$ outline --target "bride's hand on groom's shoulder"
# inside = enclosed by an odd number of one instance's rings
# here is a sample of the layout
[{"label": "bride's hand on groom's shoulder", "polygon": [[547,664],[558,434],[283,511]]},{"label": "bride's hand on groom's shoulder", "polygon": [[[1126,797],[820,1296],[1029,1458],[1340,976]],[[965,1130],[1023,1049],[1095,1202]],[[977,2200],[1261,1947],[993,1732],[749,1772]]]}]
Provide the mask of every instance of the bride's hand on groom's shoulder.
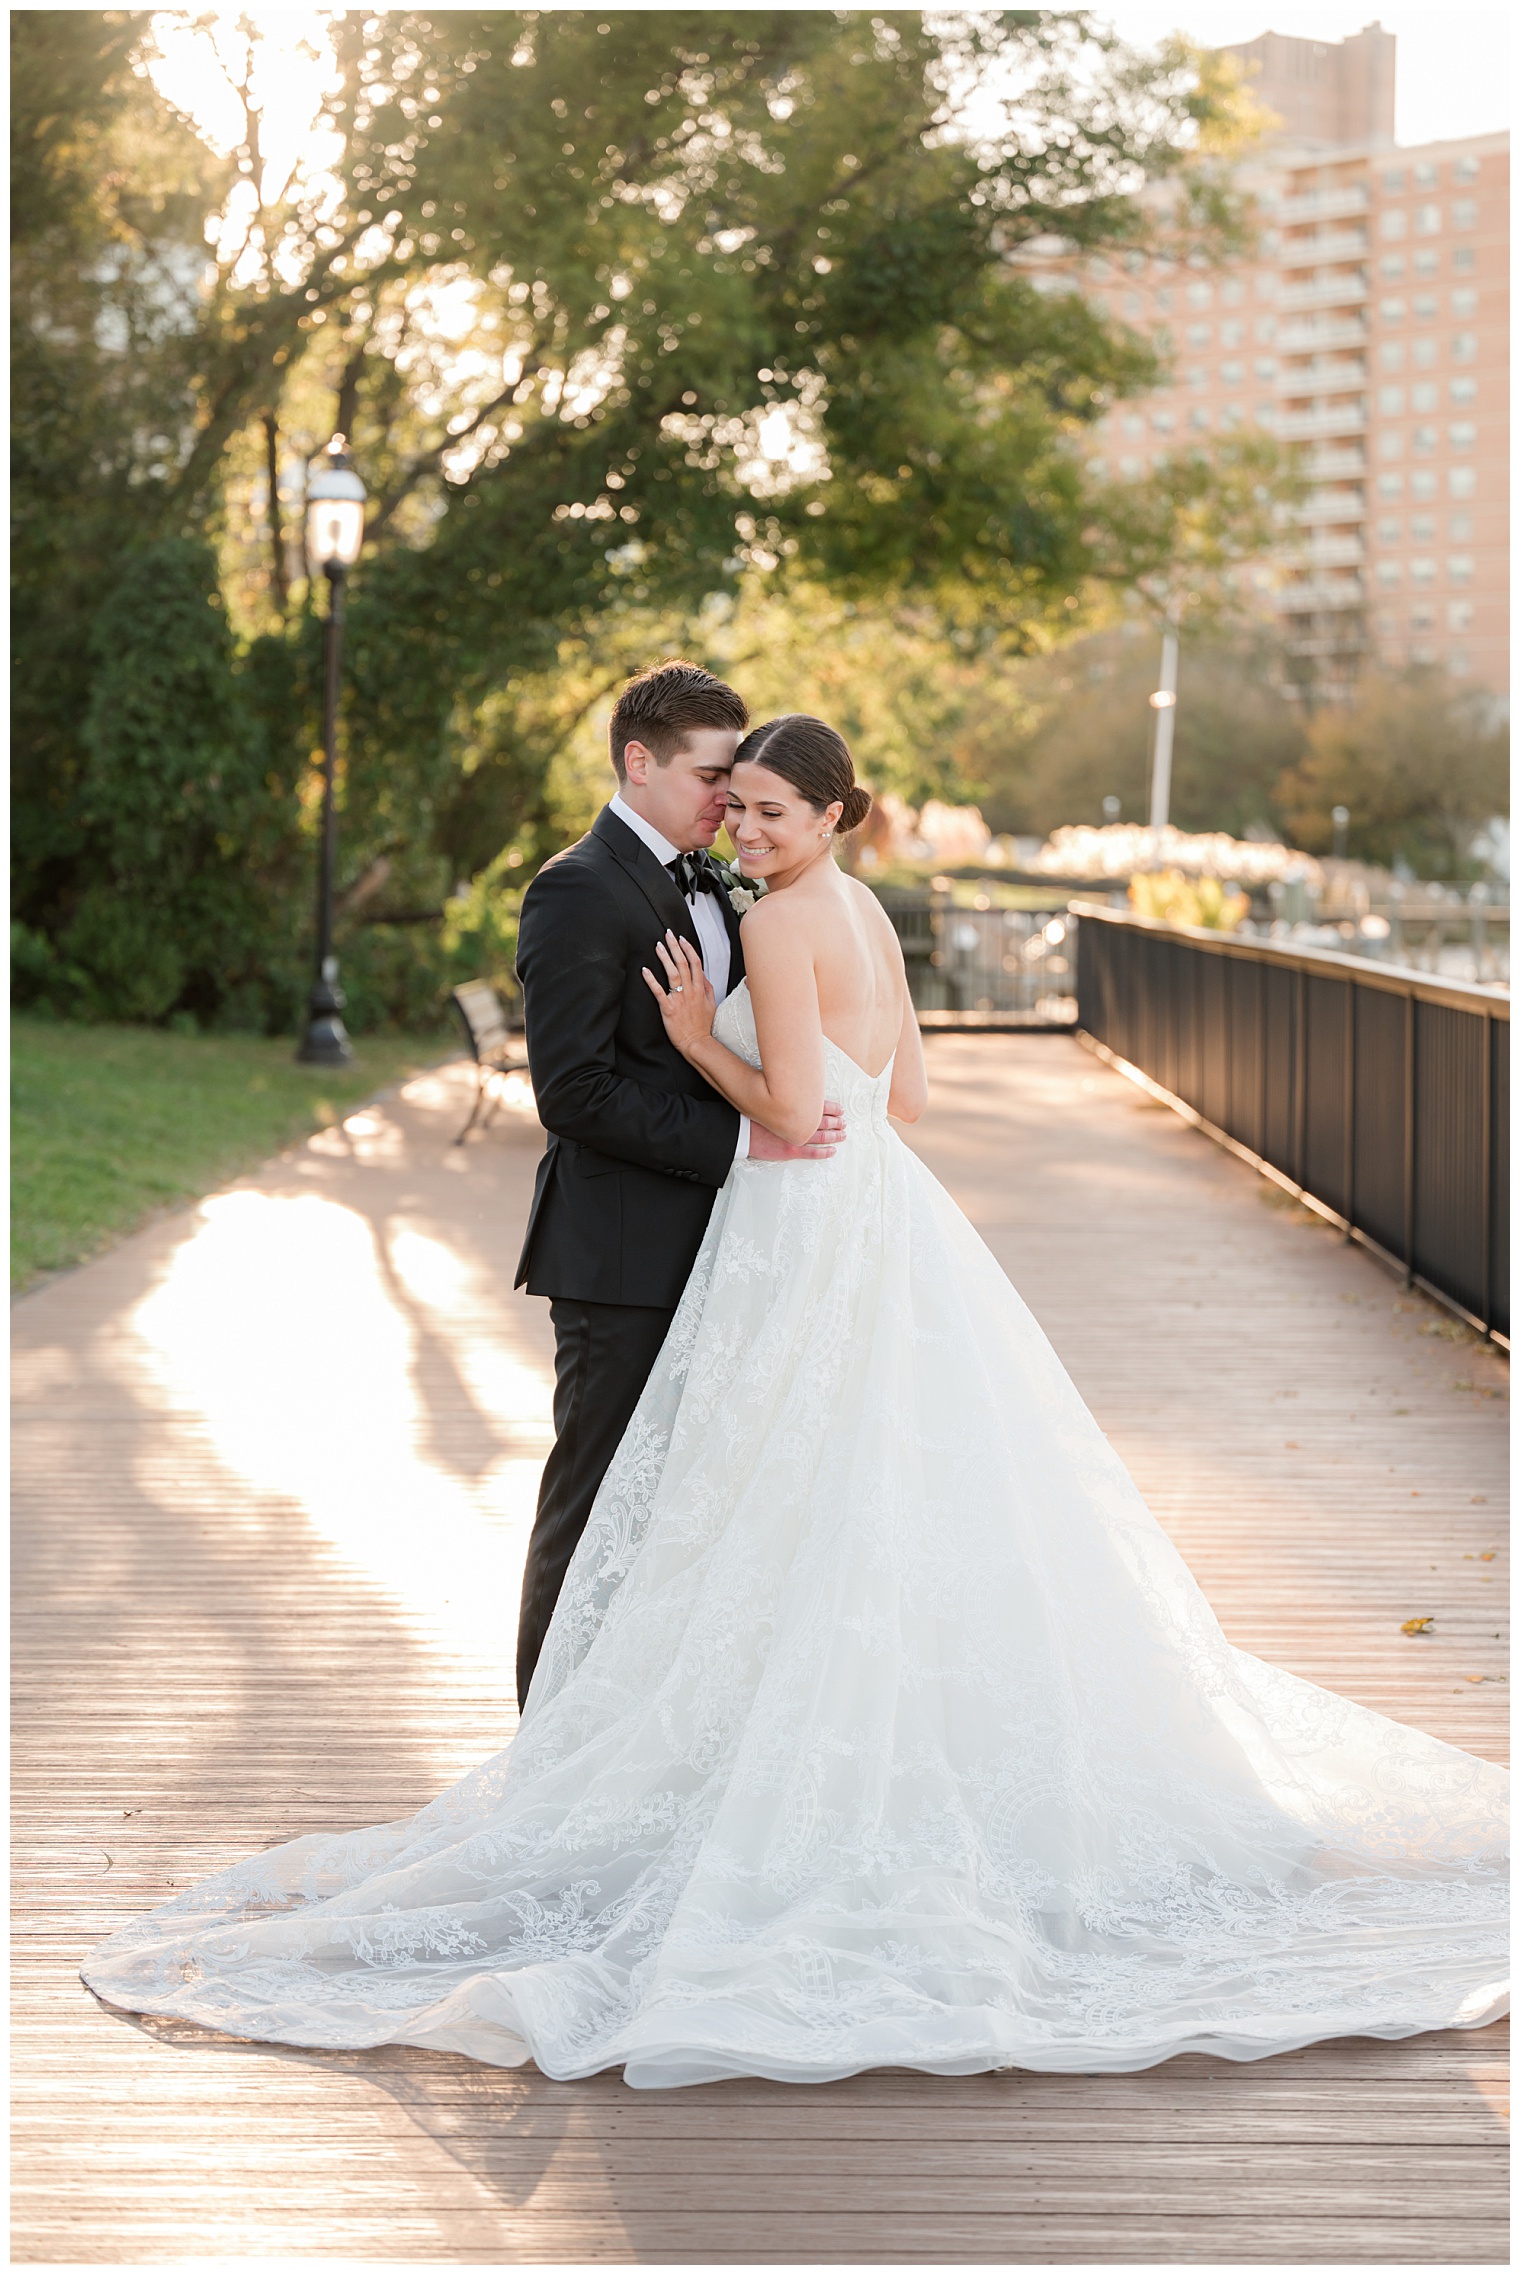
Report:
[{"label": "bride's hand on groom's shoulder", "polygon": [[697,953],[671,929],[656,944],[656,952],[665,973],[666,986],[647,965],[642,974],[658,1002],[668,1038],[685,1057],[710,1036],[716,1009],[716,996]]}]

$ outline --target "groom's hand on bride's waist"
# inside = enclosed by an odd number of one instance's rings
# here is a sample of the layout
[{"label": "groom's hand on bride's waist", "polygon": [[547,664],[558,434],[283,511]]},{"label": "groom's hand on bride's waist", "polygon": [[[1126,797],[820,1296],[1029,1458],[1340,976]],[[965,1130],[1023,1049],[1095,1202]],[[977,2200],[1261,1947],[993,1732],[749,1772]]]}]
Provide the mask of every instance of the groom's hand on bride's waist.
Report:
[{"label": "groom's hand on bride's waist", "polygon": [[789,1162],[830,1159],[846,1134],[842,1109],[833,1101],[826,1101],[819,1126],[808,1140],[800,1145],[788,1144],[758,1122],[752,1122],[748,1156],[751,1161]]}]

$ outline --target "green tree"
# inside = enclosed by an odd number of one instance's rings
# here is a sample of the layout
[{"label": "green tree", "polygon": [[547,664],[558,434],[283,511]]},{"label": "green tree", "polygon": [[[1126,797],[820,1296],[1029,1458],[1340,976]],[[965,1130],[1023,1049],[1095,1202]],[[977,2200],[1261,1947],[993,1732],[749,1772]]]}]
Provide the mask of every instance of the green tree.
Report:
[{"label": "green tree", "polygon": [[[1152,721],[1148,698],[1157,681],[1160,635],[1148,621],[1132,620],[1023,667],[1015,676],[1007,707],[985,718],[962,754],[966,771],[984,781],[983,811],[994,829],[1043,835],[1061,824],[1102,822],[1104,797],[1119,797],[1125,821],[1148,817]],[[1219,630],[1184,643],[1181,648],[1171,795],[1171,819],[1179,828],[1244,834],[1254,825],[1279,830],[1278,782],[1304,751],[1303,718],[1284,692],[1274,651],[1269,643]]]},{"label": "green tree", "polygon": [[[61,941],[97,880],[84,796],[91,623],[141,547],[188,538],[216,543],[235,633],[263,644],[231,683],[259,735],[288,738],[265,779],[290,784],[273,857],[280,869],[315,728],[317,619],[289,560],[278,474],[342,427],[374,490],[369,544],[352,593],[343,807],[345,971],[400,969],[452,892],[516,840],[531,862],[552,840],[559,768],[608,661],[702,641],[708,603],[758,575],[1036,647],[1069,631],[1094,588],[1155,571],[1171,546],[1210,525],[1220,554],[1250,549],[1263,469],[1206,467],[1143,497],[1091,486],[1077,445],[1106,403],[1152,378],[1150,350],[1075,297],[1036,292],[1018,257],[1032,241],[1221,251],[1241,228],[1213,155],[1245,118],[1226,67],[1176,44],[1148,62],[1094,35],[1085,16],[1016,10],[962,20],[824,11],[400,11],[336,18],[337,74],[324,121],[340,136],[337,177],[276,180],[263,148],[254,33],[218,27],[244,106],[241,145],[217,160],[183,130],[143,76],[143,19],[37,13],[20,22],[20,545],[28,592],[17,647],[29,686],[18,804],[18,911],[33,929]],[[276,1002],[288,912],[277,884],[261,951]],[[1136,193],[1170,177],[1179,194],[1164,207]]]},{"label": "green tree", "polygon": [[1333,806],[1349,809],[1348,850],[1353,857],[1389,866],[1402,859],[1419,875],[1450,878],[1468,874],[1471,840],[1487,820],[1508,811],[1508,733],[1494,715],[1493,701],[1431,666],[1368,674],[1351,703],[1319,711],[1310,728],[1307,748],[1278,784],[1278,796],[1295,842],[1316,853],[1329,852],[1334,842]]}]

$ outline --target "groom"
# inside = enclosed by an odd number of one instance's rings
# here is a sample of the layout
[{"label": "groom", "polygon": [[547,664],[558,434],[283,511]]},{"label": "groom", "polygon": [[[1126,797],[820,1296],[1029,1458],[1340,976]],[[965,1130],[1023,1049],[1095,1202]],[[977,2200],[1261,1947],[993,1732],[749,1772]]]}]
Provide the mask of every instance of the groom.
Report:
[{"label": "groom", "polygon": [[545,865],[523,897],[516,968],[523,989],[531,1080],[549,1143],[539,1168],[516,1284],[550,1299],[556,1341],[555,1442],[544,1470],[524,1576],[517,1654],[517,1693],[522,1708],[567,1566],[672,1320],[704,1234],[714,1199],[737,1158],[771,1162],[828,1159],[843,1127],[832,1103],[806,1146],[789,1146],[730,1107],[672,1047],[642,968],[656,965],[655,942],[670,927],[697,950],[720,1003],[744,975],[738,916],[708,850],[722,822],[734,752],[749,719],[742,698],[723,682],[691,663],[667,661],[627,683],[612,715],[609,750],[620,788],[586,836]]}]

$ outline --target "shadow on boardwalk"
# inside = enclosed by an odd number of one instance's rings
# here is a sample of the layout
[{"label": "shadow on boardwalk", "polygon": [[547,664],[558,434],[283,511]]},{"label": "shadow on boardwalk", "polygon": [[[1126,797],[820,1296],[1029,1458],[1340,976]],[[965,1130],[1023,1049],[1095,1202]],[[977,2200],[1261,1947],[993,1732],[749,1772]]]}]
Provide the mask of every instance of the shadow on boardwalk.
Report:
[{"label": "shadow on boardwalk", "polygon": [[[116,2017],[88,1998],[73,1971],[98,1936],[192,1877],[299,1831],[403,1816],[509,1735],[516,1578],[550,1411],[548,1309],[509,1291],[540,1133],[525,1104],[461,1154],[446,1143],[460,1116],[463,1070],[436,1075],[17,1306],[16,2258],[47,2262],[303,2256],[460,2261],[1488,2262],[1503,2259],[1503,2031],[1324,2046],[1241,2068],[1190,2056],[1135,2078],[871,2076],[807,2090],[746,2081],[667,2094],[629,2092],[614,2075],[571,2085],[415,2052],[304,2055]],[[1503,1366],[1299,1213],[1270,1206],[1252,1176],[1059,1038],[940,1038],[929,1046],[935,1105],[914,1139],[1012,1273],[1238,1643],[1455,1741],[1497,1755],[1502,1743]],[[1398,1632],[1411,1612],[1436,1620],[1418,1644]]]}]

